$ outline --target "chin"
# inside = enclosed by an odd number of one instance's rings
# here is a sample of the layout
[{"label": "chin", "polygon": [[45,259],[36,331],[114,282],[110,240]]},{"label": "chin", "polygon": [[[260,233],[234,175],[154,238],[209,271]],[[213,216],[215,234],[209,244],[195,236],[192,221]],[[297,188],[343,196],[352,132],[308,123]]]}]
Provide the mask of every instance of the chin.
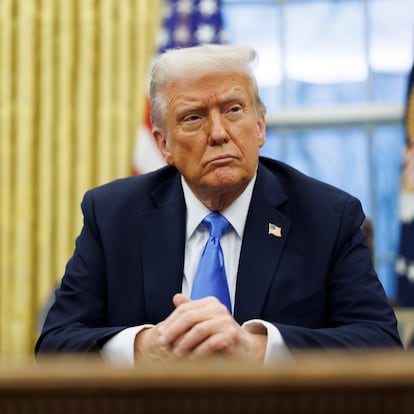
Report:
[{"label": "chin", "polygon": [[250,180],[249,176],[239,174],[235,174],[234,171],[217,171],[214,175],[209,181],[208,187],[213,188],[223,191],[230,191],[239,187],[243,188],[247,185]]}]

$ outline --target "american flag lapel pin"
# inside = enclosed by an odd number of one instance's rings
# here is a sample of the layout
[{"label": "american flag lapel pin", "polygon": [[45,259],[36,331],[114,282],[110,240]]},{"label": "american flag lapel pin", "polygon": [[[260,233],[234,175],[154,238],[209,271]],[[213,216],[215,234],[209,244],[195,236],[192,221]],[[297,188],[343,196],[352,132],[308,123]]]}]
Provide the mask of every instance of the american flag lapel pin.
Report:
[{"label": "american flag lapel pin", "polygon": [[269,225],[268,234],[278,238],[282,237],[282,228],[272,223],[269,223]]}]

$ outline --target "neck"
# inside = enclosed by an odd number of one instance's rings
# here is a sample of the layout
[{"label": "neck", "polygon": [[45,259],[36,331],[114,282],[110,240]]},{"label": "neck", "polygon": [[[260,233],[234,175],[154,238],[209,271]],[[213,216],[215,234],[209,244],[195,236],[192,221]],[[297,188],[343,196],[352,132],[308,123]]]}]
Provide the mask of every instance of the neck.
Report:
[{"label": "neck", "polygon": [[247,184],[241,187],[240,186],[236,189],[231,189],[227,188],[224,190],[212,190],[211,188],[207,190],[195,189],[191,188],[196,197],[211,211],[222,211],[231,205],[243,192],[247,186],[248,182]]}]

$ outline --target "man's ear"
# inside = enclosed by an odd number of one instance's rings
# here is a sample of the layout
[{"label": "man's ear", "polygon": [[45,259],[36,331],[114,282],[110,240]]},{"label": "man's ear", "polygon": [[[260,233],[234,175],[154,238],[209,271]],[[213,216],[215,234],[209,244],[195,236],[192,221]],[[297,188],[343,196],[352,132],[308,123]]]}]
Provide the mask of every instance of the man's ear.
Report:
[{"label": "man's ear", "polygon": [[166,163],[169,165],[174,165],[173,157],[169,149],[167,138],[161,128],[153,128],[152,131],[153,138]]},{"label": "man's ear", "polygon": [[265,117],[266,116],[262,115],[258,117],[257,126],[258,132],[259,148],[260,148],[264,145],[266,136],[266,124]]}]

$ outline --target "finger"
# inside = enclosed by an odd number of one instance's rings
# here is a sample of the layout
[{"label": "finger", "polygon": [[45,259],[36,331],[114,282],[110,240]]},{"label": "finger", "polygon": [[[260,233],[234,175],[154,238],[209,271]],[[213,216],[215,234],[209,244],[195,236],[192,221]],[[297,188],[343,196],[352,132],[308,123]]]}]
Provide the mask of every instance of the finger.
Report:
[{"label": "finger", "polygon": [[173,300],[174,305],[177,307],[185,303],[187,303],[191,301],[192,300],[188,297],[182,294],[179,293],[174,295]]},{"label": "finger", "polygon": [[195,323],[198,319],[207,317],[215,310],[210,307],[220,303],[216,298],[210,297],[197,300],[192,300],[181,294],[174,295],[173,301],[178,304],[175,309],[160,325],[161,331],[165,332],[171,329],[177,321],[182,322],[186,319],[188,323]]},{"label": "finger", "polygon": [[212,355],[217,355],[229,357],[247,361],[263,363],[266,351],[267,335],[263,334],[255,334],[249,333],[239,326],[233,326],[234,330],[229,328],[224,331],[211,336],[194,348],[189,355],[190,359],[199,359],[211,356]]},{"label": "finger", "polygon": [[173,353],[178,357],[182,357],[190,353],[197,347],[207,339],[211,335],[216,331],[211,325],[215,323],[214,321],[207,321],[198,324],[194,326],[188,331],[183,335],[178,338],[171,346]]},{"label": "finger", "polygon": [[161,325],[159,329],[159,340],[162,345],[166,345],[170,346],[189,331],[194,325],[200,322],[203,318],[202,312],[196,308],[190,308],[185,311],[175,310]]},{"label": "finger", "polygon": [[[221,332],[211,336],[201,343],[190,352],[187,356],[192,360],[196,360],[210,357],[213,355],[230,355],[232,347],[225,333]],[[177,356],[176,352],[173,354]]]},{"label": "finger", "polygon": [[193,327],[202,322],[222,316],[231,317],[226,307],[219,302],[216,298],[210,297],[202,299],[186,302],[177,307],[168,318],[164,321],[160,330],[160,342],[165,345],[171,345],[176,342],[179,337],[184,337]]},{"label": "finger", "polygon": [[226,336],[224,337],[222,342],[217,342],[211,339],[217,335],[225,332],[229,339],[232,337],[239,326],[230,315],[223,314],[196,324],[173,343],[171,345],[173,351],[177,356],[181,357],[190,353],[194,352],[194,350],[201,346],[201,353],[203,353],[204,345],[205,341],[208,344],[207,347],[205,354],[207,355],[224,349],[222,348],[230,345],[230,340],[226,340]]},{"label": "finger", "polygon": [[[179,312],[178,313],[174,310],[166,319],[162,321],[157,325],[160,335],[162,335],[167,328],[167,326],[172,325],[173,321],[177,319]],[[175,294],[173,298],[173,302],[176,307],[176,308],[181,305],[188,302],[191,302],[191,299],[186,296],[182,294],[178,293],[179,294]]]},{"label": "finger", "polygon": [[193,301],[185,295],[181,294],[175,294],[172,300],[176,308],[174,310],[161,324],[163,330],[167,326],[172,324],[175,320],[179,318],[182,313],[189,309],[196,308],[194,307],[201,306],[197,303],[200,301]]}]

